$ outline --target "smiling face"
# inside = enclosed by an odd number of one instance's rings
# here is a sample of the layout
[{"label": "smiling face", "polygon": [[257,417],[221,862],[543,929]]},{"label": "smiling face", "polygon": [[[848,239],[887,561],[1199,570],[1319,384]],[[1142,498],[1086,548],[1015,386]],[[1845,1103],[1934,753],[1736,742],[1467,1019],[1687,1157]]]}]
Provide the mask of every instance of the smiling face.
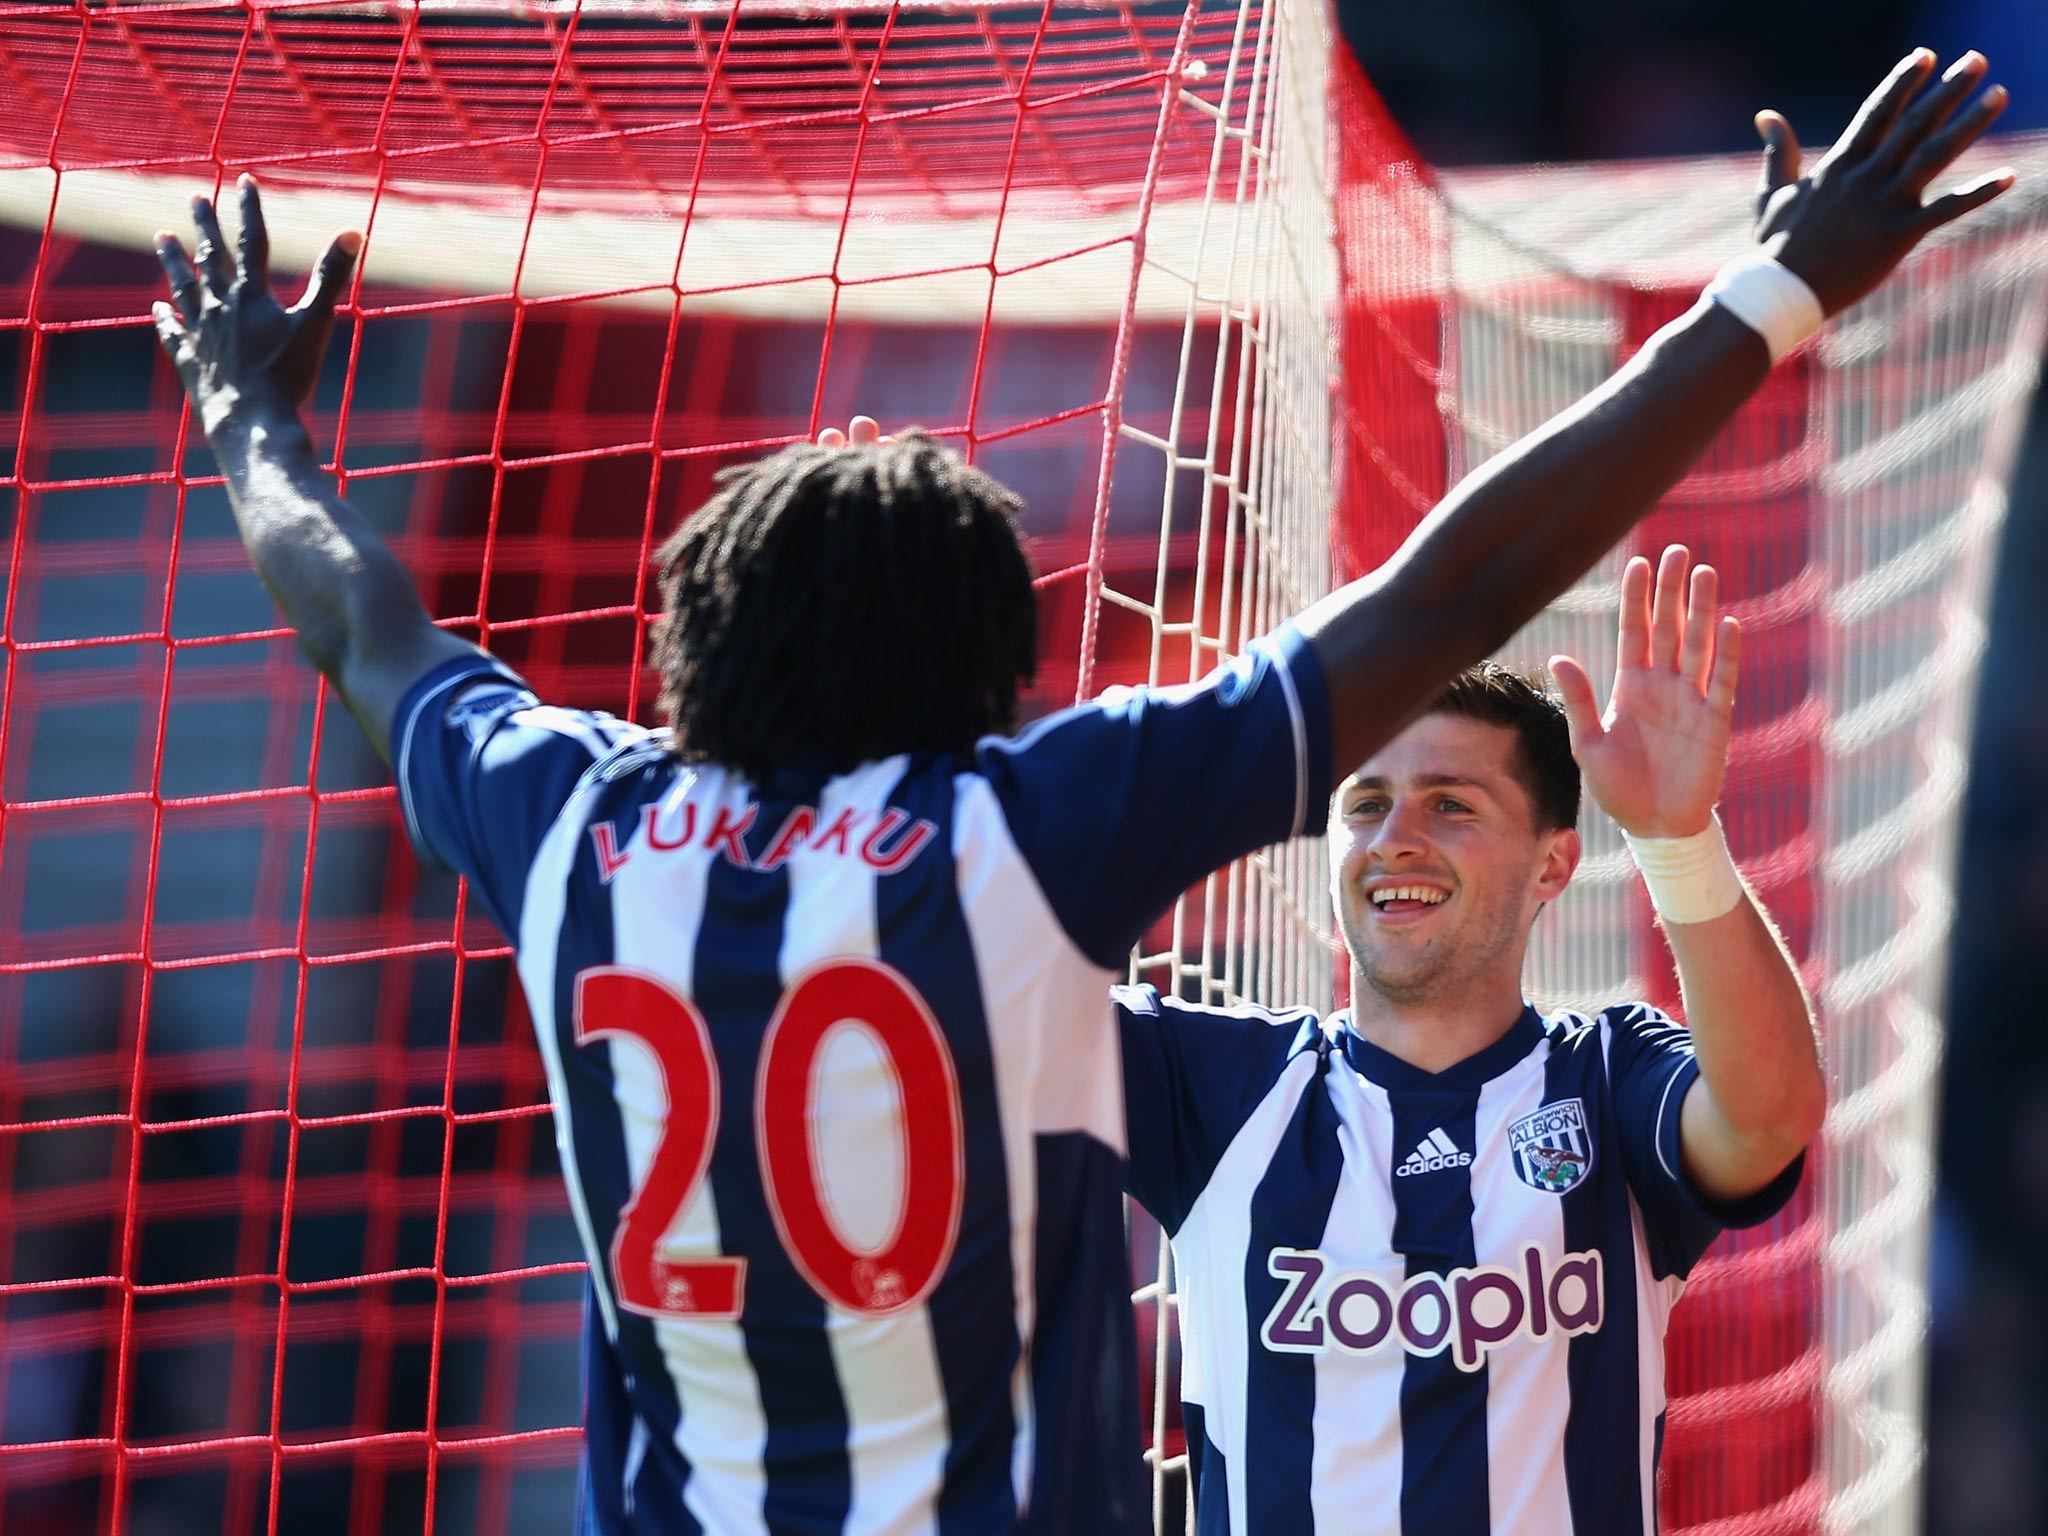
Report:
[{"label": "smiling face", "polygon": [[1448,999],[1474,989],[1519,987],[1522,958],[1531,925],[1542,906],[1562,892],[1578,860],[1579,840],[1575,830],[1540,828],[1534,798],[1518,770],[1518,738],[1513,728],[1447,713],[1424,715],[1343,783],[1334,802],[1329,836],[1335,904],[1358,981],[1391,1002],[1407,1004]]}]

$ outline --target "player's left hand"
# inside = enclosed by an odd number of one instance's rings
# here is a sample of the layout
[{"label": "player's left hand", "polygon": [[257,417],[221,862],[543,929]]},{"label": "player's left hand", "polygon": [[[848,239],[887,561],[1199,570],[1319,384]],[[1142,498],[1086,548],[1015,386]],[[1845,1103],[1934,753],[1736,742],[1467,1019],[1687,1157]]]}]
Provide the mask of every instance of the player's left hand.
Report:
[{"label": "player's left hand", "polygon": [[174,233],[161,231],[154,240],[172,298],[153,307],[157,332],[208,434],[242,410],[296,410],[310,396],[333,324],[335,307],[347,284],[363,241],[359,232],[344,231],[327,247],[300,302],[286,309],[271,291],[268,279],[268,240],[256,181],[246,174],[239,180],[241,227],[232,264],[212,201],[195,196],[191,208],[199,237],[195,264]]},{"label": "player's left hand", "polygon": [[1550,670],[1563,699],[1573,751],[1592,797],[1626,833],[1640,837],[1685,837],[1706,829],[1724,781],[1740,650],[1740,623],[1730,615],[1716,619],[1718,576],[1712,565],[1692,566],[1688,593],[1689,549],[1676,544],[1666,547],[1652,583],[1650,562],[1640,556],[1630,559],[1623,574],[1616,677],[1604,717],[1598,710],[1591,680],[1582,664],[1568,656],[1551,657]]},{"label": "player's left hand", "polygon": [[1809,167],[1804,167],[1799,142],[1784,114],[1768,110],[1758,113],[1755,124],[1766,145],[1758,200],[1757,238],[1811,289],[1831,317],[1873,290],[1908,253],[1933,231],[1999,197],[2015,183],[2012,168],[2001,168],[1927,201],[1927,188],[1997,121],[2009,98],[2001,84],[1980,91],[1989,67],[1981,52],[1966,52],[1935,80],[1936,56],[1918,48],[1901,60],[1872,93],[1835,145]]}]

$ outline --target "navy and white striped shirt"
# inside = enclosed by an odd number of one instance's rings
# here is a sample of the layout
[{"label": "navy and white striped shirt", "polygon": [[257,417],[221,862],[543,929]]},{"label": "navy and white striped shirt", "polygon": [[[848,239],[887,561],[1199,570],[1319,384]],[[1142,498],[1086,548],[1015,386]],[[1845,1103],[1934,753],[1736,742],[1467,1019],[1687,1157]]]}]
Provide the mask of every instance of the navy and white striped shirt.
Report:
[{"label": "navy and white striped shirt", "polygon": [[1426,1073],[1362,1039],[1346,1017],[1195,1007],[1143,988],[1118,988],[1129,1140],[1128,1187],[1171,1235],[1179,1280],[1184,1412],[1201,1533],[1398,1532],[1405,1536],[1646,1536],[1655,1531],[1655,1472],[1662,1439],[1664,1328],[1685,1277],[1719,1229],[1764,1221],[1791,1197],[1801,1164],[1738,1206],[1711,1204],[1690,1182],[1678,1158],[1679,1105],[1699,1072],[1686,1031],[1647,1005],[1611,1007],[1593,1019],[1526,1009],[1501,1040],[1442,1072]]},{"label": "navy and white striped shirt", "polygon": [[549,707],[494,662],[465,658],[425,676],[401,704],[393,734],[407,826],[423,855],[465,873],[516,949],[548,1079],[570,1202],[591,1264],[582,1530],[589,1534],[1149,1532],[1119,1174],[1125,1138],[1110,984],[1135,940],[1188,884],[1238,855],[1320,824],[1329,792],[1327,707],[1319,671],[1299,634],[1285,629],[1200,685],[1114,694],[979,747],[972,758],[896,757],[835,777],[789,771],[762,785],[672,756],[662,736],[608,717]]}]

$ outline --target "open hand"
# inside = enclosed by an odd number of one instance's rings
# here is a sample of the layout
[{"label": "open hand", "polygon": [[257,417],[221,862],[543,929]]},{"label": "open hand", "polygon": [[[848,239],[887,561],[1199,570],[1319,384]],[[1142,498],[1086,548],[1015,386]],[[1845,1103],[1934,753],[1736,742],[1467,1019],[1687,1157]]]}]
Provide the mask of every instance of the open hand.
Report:
[{"label": "open hand", "polygon": [[1666,547],[1653,584],[1648,560],[1631,558],[1623,574],[1616,676],[1604,717],[1598,710],[1591,681],[1581,663],[1567,656],[1551,657],[1550,668],[1565,707],[1574,757],[1595,800],[1625,832],[1638,837],[1685,837],[1706,829],[1725,776],[1734,695],[1739,664],[1740,625],[1731,615],[1716,620],[1718,576],[1710,564],[1693,567],[1687,593],[1688,549],[1676,544]]},{"label": "open hand", "polygon": [[363,237],[352,230],[337,236],[323,255],[302,298],[288,310],[273,296],[267,276],[268,244],[257,182],[245,174],[239,181],[241,228],[232,267],[212,202],[195,196],[191,212],[200,238],[194,263],[174,233],[160,231],[155,242],[172,300],[154,305],[155,328],[209,434],[240,410],[255,408],[295,410],[310,396],[333,324],[335,306],[348,283]]},{"label": "open hand", "polygon": [[1992,125],[2008,103],[2004,86],[1993,85],[1972,100],[1988,69],[1984,56],[1973,51],[1961,56],[1928,88],[1937,59],[1921,48],[1903,59],[1869,97],[1833,147],[1802,174],[1800,145],[1788,121],[1776,111],[1759,112],[1755,123],[1765,142],[1764,170],[1758,197],[1758,236],[1780,263],[1805,281],[1831,317],[1866,295],[1929,233],[1992,200],[2014,184],[2011,170],[1996,171],[1924,203],[1926,188]]}]

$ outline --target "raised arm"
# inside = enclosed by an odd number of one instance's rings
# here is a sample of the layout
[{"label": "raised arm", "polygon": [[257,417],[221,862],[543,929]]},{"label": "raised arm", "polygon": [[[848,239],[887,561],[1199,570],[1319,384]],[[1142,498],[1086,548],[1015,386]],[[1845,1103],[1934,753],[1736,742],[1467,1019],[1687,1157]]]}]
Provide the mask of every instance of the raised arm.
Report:
[{"label": "raised arm", "polygon": [[315,383],[335,312],[362,241],[354,231],[338,236],[321,259],[303,298],[287,310],[269,290],[267,240],[256,182],[245,175],[240,181],[241,232],[231,264],[211,202],[195,198],[196,266],[173,234],[160,233],[156,243],[173,298],[155,306],[156,325],[223,473],[233,513],[254,568],[284,613],[309,659],[331,681],[380,754],[389,760],[391,717],[409,686],[435,664],[477,648],[434,627],[407,574],[377,533],[337,495],[299,413]]},{"label": "raised arm", "polygon": [[[1771,358],[1762,335],[1721,303],[1706,300],[1658,333],[1603,386],[1464,480],[1427,518],[1387,565],[1319,602],[1300,619],[1324,670],[1332,702],[1334,779],[1347,775],[1421,710],[1446,678],[1492,652],[1610,549],[1671,487],[1765,379]],[[2007,96],[1996,85],[1963,107],[1985,76],[1983,56],[1968,53],[1923,93],[1936,61],[1919,49],[1895,67],[1832,149],[1802,176],[1798,144],[1783,117],[1766,111],[1756,120],[1767,145],[1757,224],[1761,251],[1804,282],[1829,316],[1869,293],[1928,233],[1991,200],[2012,184],[2010,172],[1996,173],[1923,204],[1926,187],[1999,116]]]},{"label": "raised arm", "polygon": [[1583,666],[1566,656],[1551,661],[1569,721],[1573,752],[1592,796],[1623,830],[1648,879],[1672,951],[1700,1073],[1681,1106],[1678,1141],[1686,1171],[1701,1190],[1720,1201],[1735,1201],[1760,1191],[1782,1172],[1817,1133],[1825,1113],[1825,1089],[1810,1006],[1782,939],[1730,864],[1713,809],[1724,783],[1741,637],[1736,619],[1716,619],[1717,577],[1711,565],[1694,568],[1687,593],[1687,550],[1672,545],[1652,579],[1648,561],[1633,558],[1624,572],[1616,676],[1604,717]]}]

